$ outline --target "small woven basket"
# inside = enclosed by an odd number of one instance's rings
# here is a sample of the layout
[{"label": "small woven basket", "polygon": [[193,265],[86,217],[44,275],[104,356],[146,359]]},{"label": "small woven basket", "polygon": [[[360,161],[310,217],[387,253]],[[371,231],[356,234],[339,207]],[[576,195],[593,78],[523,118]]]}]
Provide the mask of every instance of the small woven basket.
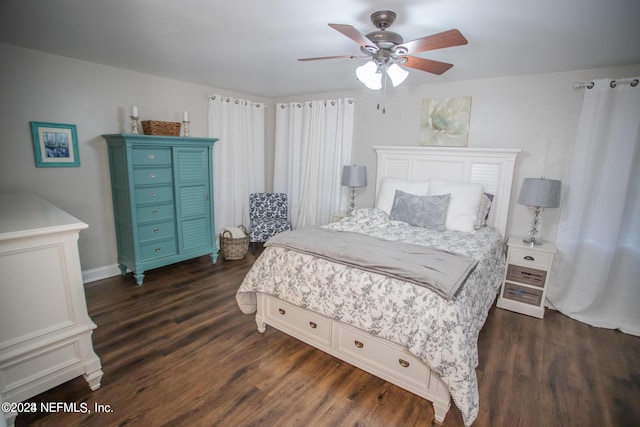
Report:
[{"label": "small woven basket", "polygon": [[141,121],[142,125],[143,131],[145,135],[173,136],[179,136],[181,124],[178,122],[169,122],[149,120],[147,121]]},{"label": "small woven basket", "polygon": [[238,226],[245,234],[244,238],[231,238],[231,232],[227,230],[223,231],[220,235],[220,244],[223,257],[227,260],[238,260],[243,258],[247,254],[249,245],[249,238],[246,229],[243,225]]}]

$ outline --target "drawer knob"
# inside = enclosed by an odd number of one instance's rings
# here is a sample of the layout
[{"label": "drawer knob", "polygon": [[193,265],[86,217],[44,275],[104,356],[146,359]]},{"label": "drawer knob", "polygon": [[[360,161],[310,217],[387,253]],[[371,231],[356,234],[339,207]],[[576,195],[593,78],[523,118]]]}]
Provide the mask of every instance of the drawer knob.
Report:
[{"label": "drawer knob", "polygon": [[150,178],[155,178],[156,176],[156,174],[155,173],[151,173],[149,174]]},{"label": "drawer knob", "polygon": [[534,257],[528,255],[523,258],[528,261],[533,261],[535,260]]},{"label": "drawer knob", "polygon": [[312,329],[316,329],[317,328],[317,324],[314,322],[310,321],[309,324]]},{"label": "drawer knob", "polygon": [[155,192],[153,192],[151,193],[152,197],[156,197],[157,195],[157,193]]},{"label": "drawer knob", "polygon": [[158,253],[162,250],[160,248],[156,248],[155,251],[157,253]]},{"label": "drawer knob", "polygon": [[150,154],[149,153],[148,158],[153,160],[155,157],[155,155],[154,154]]},{"label": "drawer knob", "polygon": [[158,211],[156,210],[155,210],[151,213],[154,215],[158,215]]},{"label": "drawer knob", "polygon": [[281,315],[285,315],[286,311],[284,309],[280,308],[279,307],[278,311]]},{"label": "drawer knob", "polygon": [[159,233],[159,229],[155,229],[152,231],[156,234]]},{"label": "drawer knob", "polygon": [[410,366],[410,362],[407,361],[403,359],[399,359],[399,363],[402,367],[406,368]]},{"label": "drawer knob", "polygon": [[364,345],[361,341],[355,340],[354,343],[357,348],[363,348],[364,346]]}]

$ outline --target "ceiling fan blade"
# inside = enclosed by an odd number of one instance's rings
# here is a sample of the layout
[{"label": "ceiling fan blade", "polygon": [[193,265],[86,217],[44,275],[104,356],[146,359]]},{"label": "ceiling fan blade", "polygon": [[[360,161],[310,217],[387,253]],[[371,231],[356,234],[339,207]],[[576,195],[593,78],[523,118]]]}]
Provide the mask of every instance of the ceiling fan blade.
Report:
[{"label": "ceiling fan blade", "polygon": [[452,67],[453,67],[453,64],[446,63],[442,62],[418,57],[406,56],[407,61],[400,65],[416,69],[434,74],[441,75]]},{"label": "ceiling fan blade", "polygon": [[333,59],[340,59],[345,58],[352,59],[365,58],[363,57],[351,55],[340,55],[338,56],[333,56],[317,57],[303,58],[299,58],[298,61],[303,61],[301,62],[310,61],[322,60]]},{"label": "ceiling fan blade", "polygon": [[401,44],[395,47],[396,50],[403,48],[407,50],[402,54],[409,54],[444,48],[463,45],[468,43],[467,39],[457,29],[453,29],[447,31],[420,38]]},{"label": "ceiling fan blade", "polygon": [[354,27],[350,25],[342,24],[327,24],[349,38],[353,40],[361,46],[368,46],[377,47],[374,42],[369,39],[361,32]]}]

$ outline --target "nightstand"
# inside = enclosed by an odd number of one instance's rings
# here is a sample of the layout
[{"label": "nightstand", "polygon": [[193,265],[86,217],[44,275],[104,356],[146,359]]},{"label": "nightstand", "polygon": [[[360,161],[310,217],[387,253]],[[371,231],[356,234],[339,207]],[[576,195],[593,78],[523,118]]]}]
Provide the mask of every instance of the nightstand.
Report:
[{"label": "nightstand", "polygon": [[538,246],[532,246],[523,242],[522,238],[512,237],[508,240],[507,265],[503,283],[497,303],[498,307],[539,318],[544,318],[544,304],[547,284],[556,248],[553,243],[544,243]]}]

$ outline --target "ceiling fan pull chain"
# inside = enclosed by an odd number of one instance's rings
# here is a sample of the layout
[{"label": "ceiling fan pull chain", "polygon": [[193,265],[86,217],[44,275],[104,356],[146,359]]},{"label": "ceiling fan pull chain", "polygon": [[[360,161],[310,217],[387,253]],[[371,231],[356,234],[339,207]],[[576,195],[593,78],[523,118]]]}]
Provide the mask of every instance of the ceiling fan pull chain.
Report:
[{"label": "ceiling fan pull chain", "polygon": [[[386,98],[387,78],[388,80],[386,70],[381,73],[383,74],[382,91],[382,114],[386,114]],[[378,105],[378,109],[380,109],[379,107]]]}]

